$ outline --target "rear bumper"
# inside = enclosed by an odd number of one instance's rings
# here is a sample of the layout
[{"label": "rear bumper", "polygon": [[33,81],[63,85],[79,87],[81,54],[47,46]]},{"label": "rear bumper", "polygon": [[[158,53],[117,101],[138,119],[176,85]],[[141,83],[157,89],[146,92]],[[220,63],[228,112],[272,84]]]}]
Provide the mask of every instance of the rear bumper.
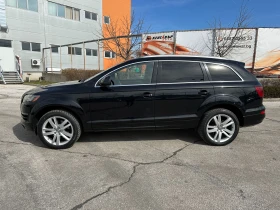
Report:
[{"label": "rear bumper", "polygon": [[251,112],[247,112],[247,114],[248,115],[244,116],[244,122],[243,126],[245,127],[249,126],[253,126],[261,123],[264,119],[266,115],[264,114],[266,113],[262,113],[260,112],[265,112],[265,107],[263,106],[261,107],[260,107],[256,109],[254,109],[254,111],[250,113]]}]

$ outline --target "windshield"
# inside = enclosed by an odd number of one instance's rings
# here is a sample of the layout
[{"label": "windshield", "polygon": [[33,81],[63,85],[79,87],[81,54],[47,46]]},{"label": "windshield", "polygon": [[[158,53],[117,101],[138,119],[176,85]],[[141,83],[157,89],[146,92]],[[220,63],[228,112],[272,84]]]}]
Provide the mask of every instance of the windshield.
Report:
[{"label": "windshield", "polygon": [[84,82],[86,82],[100,75],[100,74],[105,72],[106,71],[101,71],[103,72],[100,72],[97,74],[85,80]]}]

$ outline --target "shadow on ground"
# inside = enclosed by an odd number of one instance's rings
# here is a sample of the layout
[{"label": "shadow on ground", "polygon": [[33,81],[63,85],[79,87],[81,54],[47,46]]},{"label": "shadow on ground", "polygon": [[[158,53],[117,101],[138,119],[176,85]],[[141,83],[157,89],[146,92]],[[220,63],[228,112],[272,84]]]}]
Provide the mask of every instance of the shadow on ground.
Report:
[{"label": "shadow on ground", "polygon": [[[82,134],[81,138],[77,143],[105,142],[130,141],[142,141],[165,140],[179,140],[191,143],[197,142],[196,143],[204,144],[200,138],[194,130],[173,130],[161,131],[163,130],[155,131],[140,131],[129,131],[107,132],[96,132],[86,133]],[[21,141],[26,143],[30,143],[36,146],[41,147],[45,147],[41,142],[38,136],[34,132],[25,130],[21,125],[22,124],[18,124],[13,127],[13,132],[16,137]]]}]

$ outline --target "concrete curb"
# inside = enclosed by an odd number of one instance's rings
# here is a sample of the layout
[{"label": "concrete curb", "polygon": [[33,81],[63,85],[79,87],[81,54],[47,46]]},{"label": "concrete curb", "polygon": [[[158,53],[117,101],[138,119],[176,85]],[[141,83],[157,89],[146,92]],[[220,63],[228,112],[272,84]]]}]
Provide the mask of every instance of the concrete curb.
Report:
[{"label": "concrete curb", "polygon": [[264,98],[264,102],[280,102],[280,98]]}]

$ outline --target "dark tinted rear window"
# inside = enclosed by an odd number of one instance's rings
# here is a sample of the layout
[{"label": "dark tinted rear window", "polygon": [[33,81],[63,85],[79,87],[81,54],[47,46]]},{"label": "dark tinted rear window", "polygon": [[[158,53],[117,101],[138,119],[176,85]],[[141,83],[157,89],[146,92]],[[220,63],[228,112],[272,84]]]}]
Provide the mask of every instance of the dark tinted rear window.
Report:
[{"label": "dark tinted rear window", "polygon": [[159,73],[158,79],[157,83],[167,83],[188,82],[197,82],[202,81],[204,80],[204,76],[199,62],[193,62],[173,61],[163,61],[162,64],[162,69]]},{"label": "dark tinted rear window", "polygon": [[228,67],[222,65],[214,64],[207,64],[207,66],[208,68],[213,81],[239,81],[241,80],[239,76],[231,69]]}]

